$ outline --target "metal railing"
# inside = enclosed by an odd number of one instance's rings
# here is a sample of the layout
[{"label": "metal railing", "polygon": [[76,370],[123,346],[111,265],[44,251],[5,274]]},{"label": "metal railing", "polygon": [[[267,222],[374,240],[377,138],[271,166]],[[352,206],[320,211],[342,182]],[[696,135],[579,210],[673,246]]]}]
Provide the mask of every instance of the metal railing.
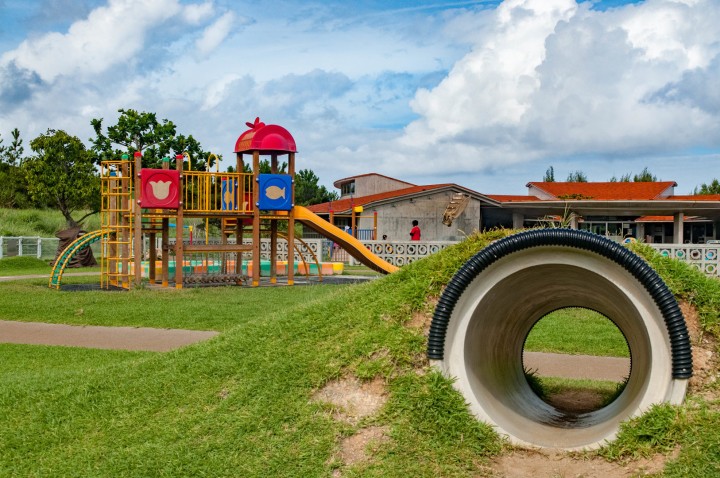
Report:
[{"label": "metal railing", "polygon": [[211,213],[229,211],[241,213],[250,213],[255,209],[252,201],[253,193],[253,175],[246,173],[210,172],[200,171],[183,171],[184,190],[183,195],[183,207],[186,213]]},{"label": "metal railing", "polygon": [[59,240],[58,238],[44,238],[37,236],[26,236],[18,237],[0,236],[0,259],[8,257],[24,256],[35,257],[39,259],[53,259],[55,256]]}]

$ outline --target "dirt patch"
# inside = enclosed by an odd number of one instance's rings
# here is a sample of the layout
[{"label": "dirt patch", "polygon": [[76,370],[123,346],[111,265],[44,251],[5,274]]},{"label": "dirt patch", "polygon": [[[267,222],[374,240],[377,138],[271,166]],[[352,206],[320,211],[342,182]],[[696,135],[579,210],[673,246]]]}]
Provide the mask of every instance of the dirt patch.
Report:
[{"label": "dirt patch", "polygon": [[[361,429],[353,435],[343,439],[340,445],[340,449],[336,457],[340,461],[346,466],[350,466],[359,463],[365,462],[377,451],[378,447],[389,440],[387,433],[387,427],[370,426],[370,427]],[[339,470],[336,470],[335,476],[340,476]]]},{"label": "dirt patch", "polygon": [[410,328],[420,330],[425,337],[428,337],[433,316],[433,312],[439,301],[439,297],[435,296],[431,296],[426,299],[423,311],[414,311],[409,320],[405,322],[405,326]]},{"label": "dirt patch", "polygon": [[597,477],[610,478],[623,478],[649,476],[659,473],[663,470],[666,459],[664,455],[656,455],[648,459],[641,459],[621,464],[611,463],[599,458],[591,458],[562,452],[538,450],[518,450],[500,458],[493,464],[492,468],[497,477],[508,478],[524,478],[530,476],[537,478],[593,478]]},{"label": "dirt patch", "polygon": [[557,393],[551,394],[544,398],[544,401],[558,409],[567,412],[575,414],[579,414],[591,412],[601,408],[604,401],[604,395],[593,390],[579,389],[567,389]]},{"label": "dirt patch", "polygon": [[[368,382],[362,382],[354,377],[347,377],[330,382],[314,394],[313,400],[328,403],[333,406],[332,417],[336,420],[353,425],[358,424],[362,419],[375,415],[387,401],[387,391],[384,381],[378,378]],[[367,461],[380,445],[389,440],[387,433],[387,427],[377,426],[370,426],[359,430],[351,436],[343,438],[339,444],[339,449],[333,461],[340,461],[344,467]],[[342,469],[338,468],[333,473],[333,477],[342,477]]]},{"label": "dirt patch", "polygon": [[374,415],[387,402],[387,392],[384,381],[378,378],[368,382],[362,382],[354,377],[348,377],[338,380],[332,381],[314,394],[313,399],[317,401],[331,403],[334,407],[332,417],[337,420],[354,425],[360,422],[363,418]]},{"label": "dirt patch", "polygon": [[717,340],[711,335],[704,332],[696,308],[684,301],[680,301],[679,306],[685,318],[693,349],[693,375],[689,382],[691,392],[697,393],[707,399],[716,399],[720,398],[720,392],[714,387],[707,387],[713,384],[718,380],[718,375]]}]

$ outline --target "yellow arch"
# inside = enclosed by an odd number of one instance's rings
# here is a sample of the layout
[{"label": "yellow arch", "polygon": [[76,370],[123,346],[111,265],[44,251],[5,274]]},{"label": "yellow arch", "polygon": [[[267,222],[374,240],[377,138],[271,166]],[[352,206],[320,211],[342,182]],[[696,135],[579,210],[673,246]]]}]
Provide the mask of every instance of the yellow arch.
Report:
[{"label": "yellow arch", "polygon": [[49,280],[49,287],[59,289],[63,273],[65,269],[75,255],[89,245],[99,240],[104,236],[110,233],[110,230],[102,229],[87,233],[79,237],[66,247],[55,262]]}]

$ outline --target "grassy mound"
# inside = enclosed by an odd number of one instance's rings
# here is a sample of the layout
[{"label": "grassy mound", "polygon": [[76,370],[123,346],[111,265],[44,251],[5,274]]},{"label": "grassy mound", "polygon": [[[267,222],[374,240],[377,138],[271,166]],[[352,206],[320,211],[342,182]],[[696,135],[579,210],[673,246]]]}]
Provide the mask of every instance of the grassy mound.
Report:
[{"label": "grassy mound", "polygon": [[[505,235],[504,231],[472,236],[461,244],[406,267],[391,276],[358,286],[252,290],[233,288],[157,291],[141,290],[117,294],[47,292],[31,282],[0,284],[0,305],[20,301],[5,319],[62,321],[65,314],[75,323],[115,324],[130,316],[132,325],[210,327],[224,332],[210,341],[163,354],[84,352],[56,347],[0,346],[6,364],[0,368],[0,443],[0,476],[330,476],[337,470],[344,476],[488,476],[488,460],[503,451],[503,443],[491,428],[472,419],[451,383],[426,365],[423,327],[432,311],[432,303],[460,265],[487,243]],[[624,460],[640,449],[645,453],[663,452],[679,444],[681,453],[668,466],[669,476],[712,476],[698,474],[720,465],[720,414],[715,403],[699,393],[714,389],[710,385],[691,398],[688,405],[648,413],[652,423],[632,421],[625,426],[617,443],[602,452],[610,459]],[[339,420],[340,406],[317,399],[319,390],[348,376],[379,384],[386,403],[376,412],[352,421]],[[716,330],[718,315],[707,293],[717,291],[711,280],[684,270],[694,281],[676,280],[672,266],[649,254],[649,258],[677,293],[704,310],[703,323],[708,330]],[[383,438],[369,444],[373,455],[349,465],[343,458],[343,445],[368,429],[379,430]],[[33,364],[31,372],[19,372],[24,362]],[[304,294],[292,306],[289,294]]]},{"label": "grassy mound", "polygon": [[[57,210],[45,209],[8,209],[0,208],[0,236],[54,237],[56,232],[66,228],[66,222],[61,213]],[[99,215],[96,214],[87,218],[83,226],[88,231],[99,229]],[[76,219],[81,217],[86,213],[78,211]]]}]

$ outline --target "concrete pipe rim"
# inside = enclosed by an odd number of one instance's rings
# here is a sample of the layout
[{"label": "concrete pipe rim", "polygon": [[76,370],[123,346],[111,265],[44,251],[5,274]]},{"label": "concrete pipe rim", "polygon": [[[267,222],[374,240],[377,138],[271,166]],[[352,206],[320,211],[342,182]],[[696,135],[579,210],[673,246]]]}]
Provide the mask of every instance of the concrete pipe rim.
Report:
[{"label": "concrete pipe rim", "polygon": [[[688,379],[678,372],[677,355],[686,355],[690,348],[676,319],[673,325],[680,338],[672,336],[665,317],[673,311],[662,310],[655,297],[627,266],[634,256],[621,262],[586,248],[540,242],[525,246],[522,238],[508,238],[514,248],[501,254],[490,250],[493,260],[463,276],[461,285],[451,283],[448,288],[454,296],[451,309],[441,300],[438,306],[448,316],[445,325],[434,316],[428,352],[437,351],[438,334],[442,334],[442,358],[432,362],[455,379],[455,386],[464,396],[471,410],[478,418],[491,424],[516,444],[576,450],[596,448],[615,437],[622,421],[640,414],[656,403],[680,403],[684,397]],[[632,365],[625,389],[613,402],[595,411],[573,416],[544,402],[531,389],[524,375],[522,356],[525,338],[535,323],[549,312],[564,307],[585,307],[596,311],[613,321],[627,339]],[[653,280],[650,289],[659,287],[655,278],[642,271]],[[581,236],[578,243],[598,238]],[[577,231],[569,231],[577,241]],[[502,250],[506,243],[495,248]]]}]

